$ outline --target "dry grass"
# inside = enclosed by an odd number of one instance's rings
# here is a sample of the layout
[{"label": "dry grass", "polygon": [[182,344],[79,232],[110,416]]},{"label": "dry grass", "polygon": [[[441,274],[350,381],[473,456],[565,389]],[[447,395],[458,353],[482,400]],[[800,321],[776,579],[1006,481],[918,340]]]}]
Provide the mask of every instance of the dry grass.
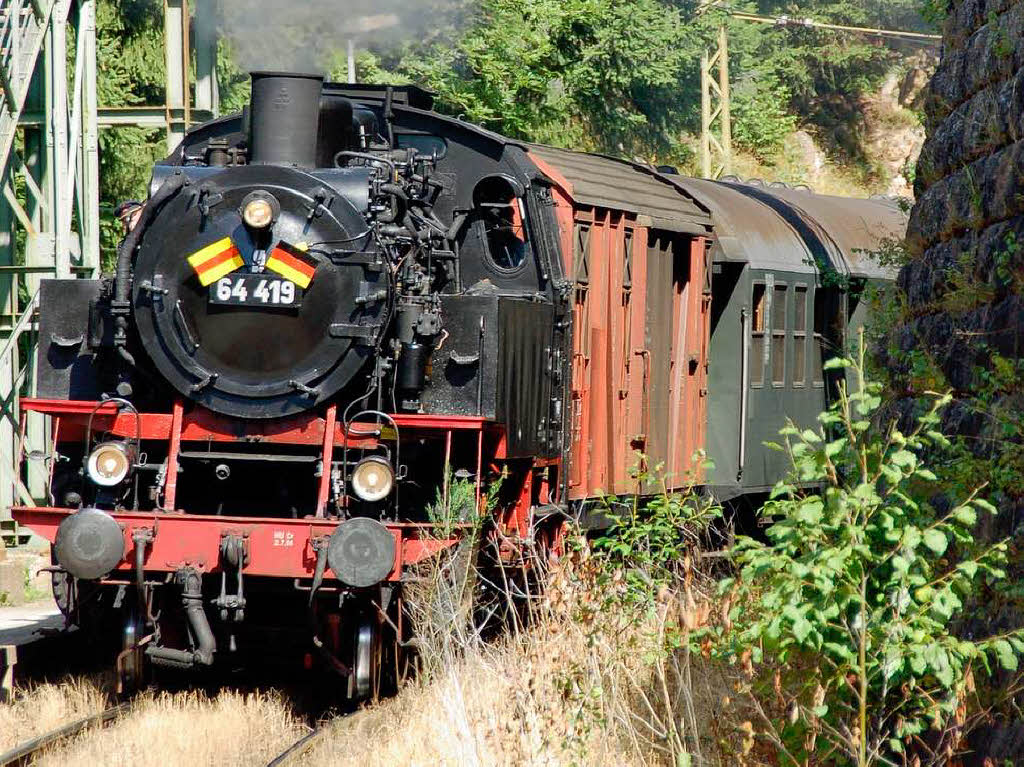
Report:
[{"label": "dry grass", "polygon": [[21,692],[10,704],[0,705],[0,752],[10,750],[23,742],[76,719],[104,710],[108,706],[106,694],[95,681],[83,679],[75,679],[59,684],[44,684]]},{"label": "dry grass", "polygon": [[582,764],[598,766],[738,764],[730,755],[743,749],[733,723],[722,720],[721,703],[727,679],[701,659],[683,649],[673,650],[671,639],[707,617],[708,605],[687,587],[678,593],[666,590],[652,610],[641,611],[616,599],[625,595],[622,583],[598,588],[583,562],[576,561],[553,574],[547,597],[536,604],[533,624],[496,643],[469,641],[456,651],[447,647],[440,662],[429,662],[427,678],[408,686],[398,697],[347,719],[338,720],[296,764],[349,765],[545,765]]},{"label": "dry grass", "polygon": [[[328,765],[569,765],[621,766],[754,764],[737,721],[741,713],[722,705],[730,680],[678,640],[706,621],[713,608],[689,573],[674,589],[662,588],[654,602],[640,608],[628,599],[624,579],[608,577],[583,550],[554,567],[545,596],[531,600],[529,628],[516,621],[502,639],[485,643],[468,607],[475,568],[463,555],[440,560],[420,587],[407,594],[409,610],[421,619],[421,674],[393,699],[329,724],[326,734],[290,763]],[[279,694],[226,692],[211,698],[195,692],[143,696],[129,714],[105,730],[95,730],[43,755],[35,764],[92,767],[109,764],[160,763],[162,767],[265,763],[308,730]],[[0,710],[0,742],[10,745],[106,705],[106,697],[97,686],[80,682],[59,687],[42,686]]]},{"label": "dry grass", "polygon": [[[227,690],[212,698],[196,692],[145,695],[137,700],[133,709],[107,728],[87,730],[69,742],[42,752],[31,764],[67,767],[99,767],[118,764],[159,764],[163,767],[257,764],[266,762],[309,729],[293,714],[290,704],[276,693],[241,693]],[[59,726],[107,708],[111,698],[98,680],[77,679],[59,684],[47,684],[22,691],[12,703],[0,706],[0,751],[5,751]]]},{"label": "dry grass", "polygon": [[106,729],[87,732],[63,747],[48,751],[34,763],[39,766],[96,767],[100,765],[159,764],[163,767],[196,767],[210,765],[245,765],[266,763],[307,729],[293,716],[290,705],[275,693],[242,693],[229,691],[210,697],[195,692],[151,695],[141,698],[131,712]]}]

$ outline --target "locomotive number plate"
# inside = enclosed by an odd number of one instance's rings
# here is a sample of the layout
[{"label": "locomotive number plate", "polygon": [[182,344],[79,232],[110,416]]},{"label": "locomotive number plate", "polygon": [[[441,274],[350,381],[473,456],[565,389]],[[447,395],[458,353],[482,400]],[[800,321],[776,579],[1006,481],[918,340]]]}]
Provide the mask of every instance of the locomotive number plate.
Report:
[{"label": "locomotive number plate", "polygon": [[209,287],[209,303],[220,305],[239,305],[243,306],[295,308],[301,305],[303,290],[291,281],[267,274],[232,274],[218,280]]}]

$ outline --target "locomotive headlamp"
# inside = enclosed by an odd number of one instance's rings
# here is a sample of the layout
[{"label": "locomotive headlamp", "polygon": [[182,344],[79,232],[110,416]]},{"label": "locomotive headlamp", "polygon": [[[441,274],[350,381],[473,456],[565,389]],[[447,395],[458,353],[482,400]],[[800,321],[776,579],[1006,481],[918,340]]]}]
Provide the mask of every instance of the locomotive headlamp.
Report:
[{"label": "locomotive headlamp", "polygon": [[127,477],[132,465],[132,460],[124,443],[118,442],[106,442],[97,445],[89,455],[86,468],[89,477],[95,484],[105,487],[112,487],[118,485]]},{"label": "locomotive headlamp", "polygon": [[357,463],[351,474],[351,486],[354,493],[359,499],[369,502],[374,502],[382,500],[390,494],[394,486],[395,476],[393,468],[387,460],[380,456],[368,456]]},{"label": "locomotive headlamp", "polygon": [[274,212],[273,207],[267,199],[261,198],[256,198],[248,201],[244,206],[242,216],[244,221],[249,227],[257,229],[265,228],[270,225],[274,217]]}]

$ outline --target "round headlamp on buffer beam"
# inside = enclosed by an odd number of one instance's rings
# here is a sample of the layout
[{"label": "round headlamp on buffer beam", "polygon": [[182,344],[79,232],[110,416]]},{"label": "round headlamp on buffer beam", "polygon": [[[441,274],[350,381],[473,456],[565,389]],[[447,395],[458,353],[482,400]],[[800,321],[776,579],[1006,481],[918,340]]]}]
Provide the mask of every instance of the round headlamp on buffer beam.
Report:
[{"label": "round headlamp on buffer beam", "polygon": [[382,456],[373,455],[362,459],[356,464],[351,473],[350,486],[355,496],[360,500],[371,503],[382,501],[392,493],[395,483],[395,472],[390,462]]},{"label": "round headlamp on buffer beam", "polygon": [[133,450],[126,442],[118,441],[110,441],[98,444],[88,456],[86,467],[87,474],[90,480],[98,486],[107,488],[119,485],[127,478],[133,468],[134,460]]},{"label": "round headlamp on buffer beam", "polygon": [[[94,487],[96,504],[102,506],[116,503],[127,488],[127,481],[133,476],[141,448],[141,423],[138,412],[130,402],[122,398],[111,398],[97,404],[90,413],[87,423],[84,450],[84,475]],[[114,405],[119,412],[128,412],[134,416],[135,428],[133,437],[123,439],[107,438],[94,443],[92,439],[92,425],[99,409]],[[76,495],[76,504],[81,502],[81,497]]]}]

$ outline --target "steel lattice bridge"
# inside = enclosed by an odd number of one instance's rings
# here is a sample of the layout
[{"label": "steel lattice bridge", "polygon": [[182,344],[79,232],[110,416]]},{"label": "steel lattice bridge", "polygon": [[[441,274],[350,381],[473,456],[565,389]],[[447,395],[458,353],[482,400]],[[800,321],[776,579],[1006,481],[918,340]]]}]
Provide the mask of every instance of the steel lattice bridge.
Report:
[{"label": "steel lattice bridge", "polygon": [[[120,107],[97,104],[96,0],[0,0],[0,404],[0,533],[8,546],[27,540],[8,515],[11,505],[46,500],[51,452],[46,417],[29,412],[22,420],[18,400],[34,392],[38,289],[41,278],[95,277],[100,263],[99,170],[98,131],[128,125],[165,129],[168,149],[176,147],[190,124],[208,119],[217,113],[216,59],[212,0],[168,0],[164,0],[165,97],[163,105]],[[23,471],[18,469],[21,454],[28,457]],[[189,72],[194,57],[196,72]],[[190,40],[190,27],[197,32]]]}]

